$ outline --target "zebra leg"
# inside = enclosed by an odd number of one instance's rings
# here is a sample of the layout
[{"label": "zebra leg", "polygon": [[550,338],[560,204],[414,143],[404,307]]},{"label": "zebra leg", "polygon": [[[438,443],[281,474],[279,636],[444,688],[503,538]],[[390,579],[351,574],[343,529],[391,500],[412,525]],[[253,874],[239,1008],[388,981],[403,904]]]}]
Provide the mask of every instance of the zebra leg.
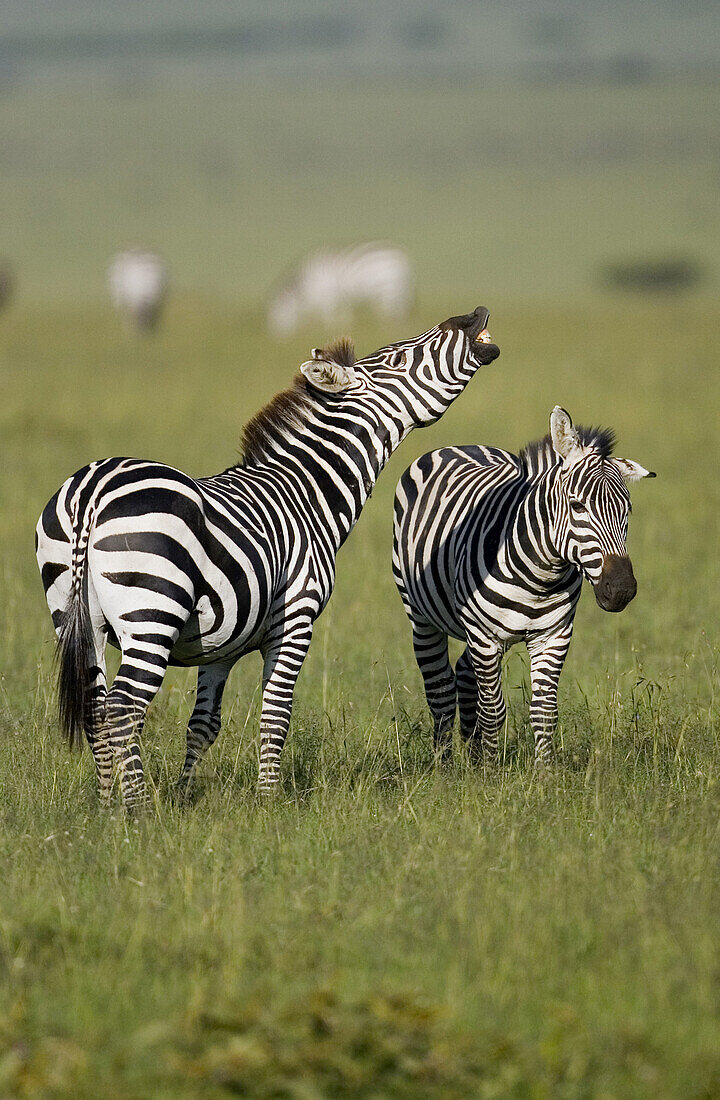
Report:
[{"label": "zebra leg", "polygon": [[447,635],[436,628],[424,623],[413,622],[413,644],[416,660],[423,678],[426,697],[434,722],[434,746],[443,761],[449,759],[452,741],[452,732],[456,710],[456,686],[455,675],[449,661]]},{"label": "zebra leg", "polygon": [[455,665],[455,672],[460,718],[460,725],[461,735],[466,742],[470,742],[475,736],[477,724],[477,713],[478,689],[469,649],[467,646]]},{"label": "zebra leg", "polygon": [[481,738],[483,755],[491,759],[497,756],[498,742],[498,734],[505,721],[506,715],[506,707],[502,691],[501,676],[502,649],[496,641],[474,639],[467,644],[477,685],[477,714],[475,736]]},{"label": "zebra leg", "polygon": [[224,689],[234,661],[229,664],[199,666],[197,693],[194,708],[188,724],[186,757],[178,783],[181,792],[188,791],[197,765],[217,738],[221,724],[221,708]]},{"label": "zebra leg", "polygon": [[105,635],[96,630],[94,634],[95,656],[96,663],[90,669],[91,684],[88,697],[85,704],[85,718],[84,725],[86,737],[94,758],[100,799],[107,803],[111,798],[113,761],[112,751],[105,735],[105,705],[107,694],[107,680],[105,660]]},{"label": "zebra leg", "polygon": [[571,640],[571,634],[564,634],[528,642],[532,693],[530,707],[531,723],[533,728],[535,747],[534,759],[536,764],[548,763],[552,754],[552,742],[558,719],[557,699],[558,683]]},{"label": "zebra leg", "polygon": [[107,680],[105,654],[106,646],[106,636],[104,628],[94,621],[92,627],[92,637],[94,662],[89,669],[89,686],[84,702],[84,716],[83,723],[86,739],[91,750],[95,764],[99,795],[102,802],[109,802],[112,791],[112,753],[104,733],[105,703],[107,692]]},{"label": "zebra leg", "polygon": [[277,788],[280,776],[280,758],[289,727],[295,684],[309,647],[312,635],[312,623],[308,622],[264,648],[263,693],[260,727],[260,757],[258,787],[261,794],[270,794]]},{"label": "zebra leg", "polygon": [[139,744],[139,738],[148,706],[161,686],[167,666],[170,650],[160,650],[159,646],[149,650],[123,646],[122,661],[110,690],[105,697],[105,716],[103,734],[112,757],[113,770],[119,778],[123,804],[126,810],[141,809],[148,803]]}]

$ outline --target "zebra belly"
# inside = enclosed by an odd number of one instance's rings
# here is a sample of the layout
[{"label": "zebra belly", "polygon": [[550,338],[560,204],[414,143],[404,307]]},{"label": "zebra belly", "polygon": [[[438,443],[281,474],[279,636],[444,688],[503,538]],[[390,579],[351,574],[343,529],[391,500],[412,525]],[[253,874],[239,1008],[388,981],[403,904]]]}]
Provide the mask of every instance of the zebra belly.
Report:
[{"label": "zebra belly", "polygon": [[479,633],[492,637],[506,649],[535,635],[552,633],[573,618],[575,601],[570,599],[567,592],[558,593],[554,597],[538,599],[536,595],[516,585],[497,583],[494,578],[489,578],[489,583],[477,589],[462,607],[459,616],[463,622],[465,637]]}]

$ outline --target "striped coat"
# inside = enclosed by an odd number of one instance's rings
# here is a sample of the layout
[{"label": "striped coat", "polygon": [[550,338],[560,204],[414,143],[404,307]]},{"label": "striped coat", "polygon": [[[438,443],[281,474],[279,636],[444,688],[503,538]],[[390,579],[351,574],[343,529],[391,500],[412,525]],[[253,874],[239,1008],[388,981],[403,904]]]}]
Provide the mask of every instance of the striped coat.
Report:
[{"label": "striped coat", "polygon": [[[400,595],[412,626],[414,651],[423,679],[439,752],[447,755],[456,709],[459,702],[461,733],[474,751],[495,754],[506,711],[501,685],[501,654],[516,642],[525,641],[530,655],[532,692],[531,713],[537,761],[548,757],[557,720],[557,685],[570,642],[583,577],[593,586],[599,607],[620,612],[635,595],[636,585],[625,543],[630,505],[627,483],[652,475],[639,464],[612,456],[612,432],[574,427],[568,414],[557,406],[551,417],[551,435],[517,455],[495,448],[476,446],[446,448],[424,455],[409,467],[398,484],[395,500],[393,571]],[[448,660],[448,636],[462,640],[467,646],[454,669]]]},{"label": "striped coat", "polygon": [[[481,367],[500,353],[486,335],[487,310],[479,308],[471,314],[447,320],[413,340],[393,344],[357,361],[348,342],[314,351],[291,386],[245,426],[243,463],[212,477],[196,479],[163,464],[119,457],[92,463],[69,478],[45,507],[37,526],[37,557],[60,649],[59,696],[62,724],[72,741],[84,730],[94,753],[101,794],[108,797],[115,772],[121,776],[124,800],[129,807],[146,799],[138,738],[146,710],[160,687],[168,664],[198,665],[198,693],[189,725],[181,782],[185,787],[220,728],[222,694],[231,668],[243,654],[259,649],[264,659],[259,788],[269,791],[278,781],[280,755],[289,724],[294,686],[311,640],[314,623],[334,587],[336,554],[352,529],[388,457],[414,427],[438,419]],[[110,691],[106,685],[105,642],[119,647],[123,659]]]}]

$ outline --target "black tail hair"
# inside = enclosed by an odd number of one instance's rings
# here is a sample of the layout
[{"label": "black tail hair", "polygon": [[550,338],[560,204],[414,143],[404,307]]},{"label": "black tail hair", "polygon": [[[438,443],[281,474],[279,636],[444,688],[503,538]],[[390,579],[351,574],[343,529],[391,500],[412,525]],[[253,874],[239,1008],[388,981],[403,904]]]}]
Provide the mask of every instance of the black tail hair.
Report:
[{"label": "black tail hair", "polygon": [[85,584],[80,584],[73,587],[59,632],[56,655],[58,663],[58,703],[59,721],[71,749],[82,747],[86,716],[89,712],[90,667],[93,650],[93,639]]}]

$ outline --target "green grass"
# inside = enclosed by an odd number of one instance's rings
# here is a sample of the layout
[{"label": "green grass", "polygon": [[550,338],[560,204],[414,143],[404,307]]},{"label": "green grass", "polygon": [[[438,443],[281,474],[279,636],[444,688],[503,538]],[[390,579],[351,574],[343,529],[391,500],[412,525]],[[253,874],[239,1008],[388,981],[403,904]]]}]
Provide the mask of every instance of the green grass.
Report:
[{"label": "green grass", "polygon": [[420,299],[492,297],[493,303],[522,301],[587,303],[602,292],[605,267],[625,259],[687,258],[703,267],[702,294],[716,297],[720,289],[717,119],[720,94],[718,82],[656,83],[632,88],[599,84],[505,84],[475,69],[431,82],[416,68],[373,79],[330,74],[311,64],[302,84],[283,76],[204,80],[195,75],[166,81],[90,76],[75,81],[20,85],[0,95],[0,137],[4,218],[0,251],[17,266],[18,298],[28,303],[104,301],[107,259],[119,248],[135,245],[158,248],[169,260],[173,288],[257,309],[273,282],[311,248],[385,237],[405,247],[414,262]]},{"label": "green grass", "polygon": [[[144,754],[157,799],[154,813],[137,823],[99,811],[89,755],[67,756],[54,719],[51,627],[32,553],[32,528],[41,506],[67,474],[91,458],[118,452],[159,458],[201,475],[232,462],[242,422],[288,379],[318,333],[278,348],[268,343],[257,315],[176,297],[157,340],[134,341],[104,309],[19,308],[2,316],[0,438],[0,736],[0,1093],[10,1096],[219,1097],[231,1089],[258,1096],[713,1097],[720,1095],[720,961],[717,950],[719,805],[717,544],[720,497],[715,458],[720,393],[716,309],[691,303],[672,318],[664,306],[606,308],[495,310],[491,330],[504,351],[438,425],[410,438],[388,468],[340,559],[336,593],[320,622],[298,689],[280,800],[264,806],[255,799],[259,660],[250,656],[233,674],[226,698],[224,732],[203,767],[198,802],[181,808],[171,798],[192,694],[192,674],[174,669],[150,713]],[[504,765],[476,772],[460,756],[446,772],[434,768],[428,724],[406,622],[389,573],[391,502],[396,479],[413,457],[440,443],[478,441],[514,448],[543,433],[557,401],[580,422],[610,423],[619,431],[620,452],[658,471],[657,481],[637,486],[629,540],[640,592],[622,616],[603,615],[586,592],[561,687],[558,764],[542,778],[532,772],[525,659],[513,651],[505,669],[510,710]],[[420,307],[401,333],[364,322],[356,331],[360,353],[477,304],[467,298]]]}]

